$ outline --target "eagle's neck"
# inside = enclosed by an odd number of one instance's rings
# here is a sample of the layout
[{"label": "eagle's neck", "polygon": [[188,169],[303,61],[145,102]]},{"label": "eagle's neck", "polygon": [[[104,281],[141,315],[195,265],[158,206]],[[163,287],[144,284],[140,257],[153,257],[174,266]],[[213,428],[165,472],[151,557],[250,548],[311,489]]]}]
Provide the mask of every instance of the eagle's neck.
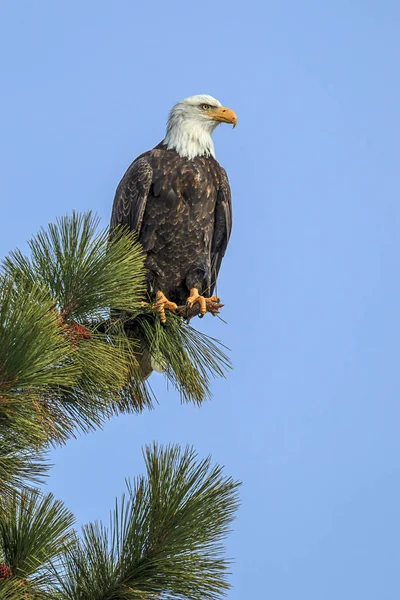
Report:
[{"label": "eagle's neck", "polygon": [[173,149],[180,155],[192,159],[198,156],[215,156],[214,144],[212,139],[211,134],[216,125],[211,120],[209,124],[195,119],[182,119],[172,114],[168,122],[166,135],[163,142],[169,149]]}]

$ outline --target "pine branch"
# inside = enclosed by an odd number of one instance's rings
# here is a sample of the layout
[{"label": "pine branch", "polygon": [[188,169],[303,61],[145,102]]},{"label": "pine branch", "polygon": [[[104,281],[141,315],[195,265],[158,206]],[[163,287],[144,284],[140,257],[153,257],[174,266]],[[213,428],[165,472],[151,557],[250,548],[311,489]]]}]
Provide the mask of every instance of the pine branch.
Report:
[{"label": "pine branch", "polygon": [[57,314],[54,310],[54,303],[46,289],[36,283],[29,287],[24,283],[3,276],[0,280],[0,395],[7,398],[20,396],[23,389],[40,389],[62,385],[71,387],[75,384],[79,369],[70,358],[75,350],[64,336],[60,336],[60,331]]},{"label": "pine branch", "polygon": [[62,217],[54,224],[49,224],[47,231],[43,229],[29,243],[31,258],[24,257],[20,251],[12,252],[4,263],[6,272],[23,277],[33,285],[38,282],[49,290],[64,320],[85,321],[98,321],[108,317],[110,308],[125,310],[136,310],[145,291],[144,257],[141,247],[136,241],[135,235],[124,228],[115,233],[112,244],[108,244],[108,230],[97,231],[99,220],[89,212],[81,215],[74,212],[71,217]]},{"label": "pine branch", "polygon": [[136,395],[121,392],[129,382],[137,363],[133,350],[133,343],[124,336],[97,335],[95,330],[112,308],[134,310],[139,306],[144,287],[143,254],[133,235],[121,230],[110,246],[107,231],[96,234],[97,221],[90,213],[81,216],[74,213],[71,218],[65,217],[30,241],[31,258],[24,257],[19,251],[14,252],[4,261],[0,284],[0,441],[5,428],[26,432],[26,439],[31,437],[33,421],[43,433],[42,442],[62,442],[79,430],[86,431],[101,424],[112,415],[121,412],[142,410],[150,401],[147,395],[140,396],[141,387],[136,385]]},{"label": "pine branch", "polygon": [[76,541],[75,535],[72,527],[74,519],[71,513],[58,501],[50,494],[43,496],[37,491],[26,491],[19,494],[14,494],[10,497],[2,499],[0,503],[0,562],[6,565],[10,572],[11,579],[6,582],[0,580],[0,598],[14,598],[14,594],[19,600],[34,598],[40,599],[56,597],[47,593],[53,583],[52,570],[58,563],[60,558]]},{"label": "pine branch", "polygon": [[[190,401],[200,404],[211,397],[211,392],[210,388],[211,378],[224,377],[227,370],[231,368],[230,360],[224,352],[221,342],[202,333],[191,326],[180,317],[168,312],[166,324],[162,324],[154,310],[142,308],[141,312],[136,314],[133,319],[127,318],[125,325],[128,336],[138,341],[139,347],[136,353],[141,364],[145,361],[145,367],[151,372],[152,366],[155,362],[169,380],[180,393],[182,401]],[[144,371],[144,377],[148,374]]]},{"label": "pine branch", "polygon": [[0,436],[0,483],[1,497],[9,497],[14,494],[16,488],[25,489],[34,484],[42,483],[49,467],[45,460],[45,452],[26,444],[26,440],[22,440],[14,433],[7,432],[10,434]]},{"label": "pine branch", "polygon": [[[217,341],[204,336],[178,318],[169,315],[166,326],[162,328],[153,311],[140,308],[144,290],[143,254],[133,234],[121,229],[114,233],[112,243],[108,243],[108,231],[96,234],[97,220],[89,213],[81,216],[75,213],[70,217],[64,217],[55,225],[51,224],[30,241],[31,259],[16,251],[4,262],[4,272],[25,288],[32,289],[38,286],[46,290],[58,311],[58,322],[71,346],[68,353],[75,352],[68,366],[78,368],[78,382],[74,385],[59,385],[56,391],[65,399],[65,406],[71,407],[75,399],[83,412],[79,425],[84,429],[91,428],[93,415],[87,415],[78,399],[89,396],[91,407],[98,407],[96,425],[102,420],[102,410],[108,415],[127,410],[141,410],[152,405],[152,392],[144,382],[155,362],[162,366],[168,379],[177,387],[183,400],[199,403],[210,396],[210,377],[223,376],[230,363]],[[129,315],[125,328],[117,330],[114,323],[110,327],[109,310],[113,313]],[[46,390],[42,403],[54,395]],[[189,313],[195,315],[196,305]]]},{"label": "pine branch", "polygon": [[64,600],[95,600],[159,598],[203,600],[220,598],[229,587],[226,579],[228,563],[224,557],[221,543],[228,531],[238,504],[237,490],[239,483],[223,476],[221,467],[210,467],[210,459],[199,461],[192,449],[188,448],[183,452],[175,445],[162,450],[155,445],[145,449],[147,477],[138,477],[133,484],[128,483],[128,494],[116,505],[108,530],[100,523],[90,524],[83,529],[83,538],[79,546],[74,546],[65,556],[63,574],[58,577],[58,587]]},{"label": "pine branch", "polygon": [[[229,530],[238,505],[238,483],[223,475],[221,466],[212,467],[210,459],[199,460],[192,448],[181,449],[176,446],[160,448],[155,444],[146,448],[144,453],[147,475],[138,477],[131,483],[127,482],[128,492],[115,506],[108,528],[97,522],[84,526],[81,540],[72,530],[73,518],[70,512],[50,494],[43,496],[36,490],[12,495],[0,502],[0,600],[130,600],[166,598],[173,600],[216,600],[222,597],[229,587],[227,580],[229,561],[225,558],[222,543]],[[9,572],[10,579],[1,579],[3,571]]]}]

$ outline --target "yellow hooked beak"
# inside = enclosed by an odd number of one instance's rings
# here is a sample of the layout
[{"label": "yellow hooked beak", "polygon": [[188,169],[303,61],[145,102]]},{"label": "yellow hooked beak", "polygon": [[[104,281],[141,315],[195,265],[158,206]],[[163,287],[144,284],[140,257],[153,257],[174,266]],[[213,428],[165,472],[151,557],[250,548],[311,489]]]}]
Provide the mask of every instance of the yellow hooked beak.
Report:
[{"label": "yellow hooked beak", "polygon": [[237,117],[234,111],[228,108],[224,107],[220,107],[216,108],[213,108],[209,111],[205,113],[208,116],[214,120],[221,122],[230,123],[235,127],[237,123]]}]

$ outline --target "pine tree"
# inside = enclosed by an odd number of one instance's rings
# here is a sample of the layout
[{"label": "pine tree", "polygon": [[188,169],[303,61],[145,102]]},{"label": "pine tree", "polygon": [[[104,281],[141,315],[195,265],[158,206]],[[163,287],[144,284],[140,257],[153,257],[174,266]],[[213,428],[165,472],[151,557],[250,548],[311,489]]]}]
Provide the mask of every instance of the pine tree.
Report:
[{"label": "pine tree", "polygon": [[153,360],[163,367],[165,375],[180,392],[182,400],[201,404],[210,394],[210,377],[223,376],[230,363],[218,342],[196,331],[179,316],[168,315],[167,324],[161,324],[157,312],[143,304],[145,289],[144,257],[134,235],[121,229],[110,244],[107,230],[98,231],[98,220],[91,214],[74,214],[48,226],[29,242],[30,256],[14,251],[4,260],[0,276],[0,600],[28,598],[90,599],[171,598],[218,598],[226,588],[226,565],[220,544],[237,506],[237,483],[223,477],[220,468],[210,469],[210,460],[198,461],[192,449],[147,447],[145,454],[147,476],[128,485],[128,495],[117,504],[108,530],[102,524],[88,524],[80,538],[73,529],[73,516],[49,494],[44,496],[33,486],[42,481],[47,469],[46,454],[51,445],[64,443],[72,436],[101,426],[110,416],[152,408],[154,399],[147,377],[147,364]]}]

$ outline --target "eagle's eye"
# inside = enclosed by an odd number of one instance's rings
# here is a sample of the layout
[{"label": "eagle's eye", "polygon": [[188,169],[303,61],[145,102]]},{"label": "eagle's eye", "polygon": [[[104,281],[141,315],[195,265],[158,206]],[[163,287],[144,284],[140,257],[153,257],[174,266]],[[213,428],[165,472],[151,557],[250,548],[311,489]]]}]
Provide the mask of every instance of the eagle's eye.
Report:
[{"label": "eagle's eye", "polygon": [[200,107],[202,110],[210,110],[212,107],[210,105],[206,104],[201,104]]}]

